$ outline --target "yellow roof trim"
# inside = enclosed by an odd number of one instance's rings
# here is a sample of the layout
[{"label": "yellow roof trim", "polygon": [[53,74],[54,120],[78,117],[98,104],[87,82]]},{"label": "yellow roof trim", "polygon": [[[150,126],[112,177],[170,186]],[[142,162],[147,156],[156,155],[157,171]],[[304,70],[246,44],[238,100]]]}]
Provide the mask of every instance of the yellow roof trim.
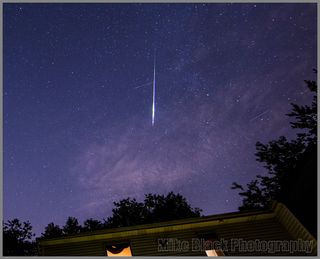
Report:
[{"label": "yellow roof trim", "polygon": [[156,226],[148,228],[121,231],[121,232],[106,233],[96,234],[92,234],[84,236],[77,236],[67,237],[59,239],[43,240],[39,240],[39,245],[54,245],[80,242],[96,240],[114,239],[123,238],[123,237],[128,238],[134,236],[148,234],[177,231],[177,230],[198,228],[214,226],[225,224],[238,223],[242,222],[253,221],[272,218],[275,216],[272,212],[267,212],[259,214],[253,215],[248,215],[240,217],[221,219],[216,219],[209,221],[188,223],[176,225],[166,226]]},{"label": "yellow roof trim", "polygon": [[273,205],[273,209],[275,213],[276,217],[280,222],[283,225],[293,238],[312,241],[312,255],[316,255],[317,253],[317,241],[311,234],[301,223],[294,215],[284,204],[280,203],[276,203]]}]

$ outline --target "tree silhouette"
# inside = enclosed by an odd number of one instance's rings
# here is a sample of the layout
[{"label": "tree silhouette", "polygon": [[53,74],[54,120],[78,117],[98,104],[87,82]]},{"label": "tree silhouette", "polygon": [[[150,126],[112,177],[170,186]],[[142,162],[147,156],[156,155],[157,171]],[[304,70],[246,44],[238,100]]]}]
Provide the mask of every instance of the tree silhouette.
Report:
[{"label": "tree silhouette", "polygon": [[147,194],[145,198],[144,203],[146,210],[147,215],[146,216],[146,221],[151,223],[152,222],[172,220],[186,218],[195,217],[199,217],[201,212],[200,208],[191,208],[191,207],[183,196],[179,194],[175,194],[171,192],[166,195],[168,196],[152,194]]},{"label": "tree silhouette", "polygon": [[104,228],[104,224],[98,220],[96,220],[91,218],[84,221],[84,227],[80,230],[83,232],[97,230],[102,229]]},{"label": "tree silhouette", "polygon": [[62,236],[63,232],[61,228],[57,225],[56,225],[52,222],[48,224],[46,228],[45,226],[45,232],[41,234],[42,237],[51,238]]},{"label": "tree silhouette", "polygon": [[140,202],[137,202],[136,199],[127,198],[114,203],[115,208],[111,210],[113,214],[112,217],[108,217],[108,218],[105,225],[108,227],[119,227],[135,225],[141,224],[145,222],[146,213],[144,204]]},{"label": "tree silhouette", "polygon": [[118,202],[114,202],[115,207],[112,211],[113,215],[107,219],[106,224],[107,227],[118,227],[129,226],[147,223],[151,223],[164,221],[178,219],[194,217],[199,217],[201,212],[200,208],[192,208],[187,202],[185,198],[182,195],[171,192],[166,196],[162,195],[150,194],[145,195],[144,202],[137,202],[136,199],[127,198],[122,200]]},{"label": "tree silhouette", "polygon": [[16,218],[12,220],[9,220],[5,223],[3,223],[3,256],[20,256],[24,255],[31,256],[37,254],[36,245],[34,241],[31,240],[33,236],[31,223],[27,221],[22,223]]},{"label": "tree silhouette", "polygon": [[191,207],[182,195],[171,192],[166,195],[168,196],[153,194],[149,194],[145,195],[144,202],[137,202],[137,200],[133,198],[129,198],[123,199],[118,202],[114,202],[114,207],[112,211],[113,215],[103,222],[91,218],[84,221],[83,227],[79,225],[78,220],[74,217],[69,217],[67,220],[65,225],[62,229],[53,223],[49,223],[42,234],[42,237],[52,238],[64,235],[77,234],[77,233],[91,231],[108,228],[130,226],[149,223],[178,219],[194,217],[199,217],[201,212],[200,208],[191,208]]},{"label": "tree silhouette", "polygon": [[[310,91],[314,93],[313,100],[311,106],[300,106],[296,104],[292,103],[291,104],[293,107],[293,111],[287,115],[291,117],[295,117],[296,121],[291,123],[291,127],[306,130],[307,132],[298,133],[298,138],[302,141],[307,144],[316,144],[317,140],[317,84],[315,81],[305,80],[305,82]],[[317,69],[313,71],[317,74]]]},{"label": "tree silhouette", "polygon": [[246,188],[237,183],[233,183],[231,188],[240,190],[239,195],[243,197],[242,205],[238,208],[242,210],[256,208],[267,208],[273,200],[277,200],[286,204],[289,208],[308,229],[313,234],[316,236],[317,222],[316,218],[317,214],[317,167],[316,153],[317,133],[317,85],[315,81],[310,81],[306,80],[305,82],[310,91],[314,94],[311,106],[301,106],[292,103],[293,111],[286,116],[294,117],[295,121],[291,123],[291,127],[303,131],[298,133],[296,139],[289,141],[283,136],[266,144],[256,143],[256,153],[257,161],[264,163],[264,167],[268,170],[268,175],[265,176],[257,175],[256,178],[247,184]]},{"label": "tree silhouette", "polygon": [[64,227],[63,228],[63,234],[67,235],[80,233],[81,229],[81,227],[78,222],[78,220],[74,217],[68,217],[68,218]]}]

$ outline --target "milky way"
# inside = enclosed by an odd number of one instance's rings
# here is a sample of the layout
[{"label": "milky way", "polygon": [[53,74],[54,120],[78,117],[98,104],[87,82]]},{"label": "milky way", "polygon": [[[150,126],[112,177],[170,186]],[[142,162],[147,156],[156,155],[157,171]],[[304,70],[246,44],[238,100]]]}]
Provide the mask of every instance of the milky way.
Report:
[{"label": "milky way", "polygon": [[[260,141],[265,143],[282,135],[293,137],[295,133],[289,126],[289,118],[284,115],[290,111],[290,102],[308,104],[312,98],[302,80],[316,78],[311,70],[317,66],[317,23],[316,4],[73,4],[5,4],[3,9],[4,19],[4,175],[4,219],[18,218],[30,221],[38,235],[50,221],[63,225],[68,216],[75,216],[82,221],[90,217],[101,219],[110,216],[113,201],[130,196],[141,200],[145,193],[181,192],[193,206],[200,207],[205,215],[235,211],[242,201],[236,191],[230,189],[233,181],[244,184],[256,175],[265,173],[264,167],[255,160],[255,142]],[[154,70],[156,74],[156,119],[153,128],[151,124]],[[156,72],[154,69],[154,49],[156,49]]]}]

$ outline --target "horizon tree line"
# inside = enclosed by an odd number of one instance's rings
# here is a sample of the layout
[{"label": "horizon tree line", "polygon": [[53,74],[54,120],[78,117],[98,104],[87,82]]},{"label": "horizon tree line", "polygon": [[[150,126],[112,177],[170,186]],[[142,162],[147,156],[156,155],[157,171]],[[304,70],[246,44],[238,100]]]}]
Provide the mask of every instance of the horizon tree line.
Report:
[{"label": "horizon tree line", "polygon": [[[68,217],[63,228],[51,221],[46,227],[40,238],[54,238],[69,235],[77,234],[90,231],[143,224],[194,217],[200,217],[202,210],[198,208],[193,208],[181,194],[170,192],[166,195],[151,194],[146,194],[143,202],[139,202],[134,198],[127,198],[113,203],[112,216],[102,221],[96,219],[90,218],[84,221],[82,226],[76,217]],[[16,218],[3,223],[3,235],[4,239],[3,248],[3,256],[37,255],[37,250],[36,241],[31,239],[36,235],[32,231],[32,227],[30,221],[22,222]]]}]

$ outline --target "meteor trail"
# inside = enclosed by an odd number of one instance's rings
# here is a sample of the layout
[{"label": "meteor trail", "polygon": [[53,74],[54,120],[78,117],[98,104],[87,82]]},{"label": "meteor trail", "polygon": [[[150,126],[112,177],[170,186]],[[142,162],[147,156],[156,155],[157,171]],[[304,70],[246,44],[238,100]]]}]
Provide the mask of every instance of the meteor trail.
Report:
[{"label": "meteor trail", "polygon": [[269,112],[269,109],[267,109],[267,110],[259,114],[251,119],[249,120],[252,121],[253,121],[258,118],[262,116],[268,112]]},{"label": "meteor trail", "polygon": [[154,55],[154,70],[153,85],[153,95],[152,110],[152,126],[154,126],[155,116],[155,85],[156,87],[155,78],[155,71],[156,59]]},{"label": "meteor trail", "polygon": [[134,87],[134,89],[137,89],[150,84],[153,82],[148,82],[146,83],[145,83],[141,85]]}]

